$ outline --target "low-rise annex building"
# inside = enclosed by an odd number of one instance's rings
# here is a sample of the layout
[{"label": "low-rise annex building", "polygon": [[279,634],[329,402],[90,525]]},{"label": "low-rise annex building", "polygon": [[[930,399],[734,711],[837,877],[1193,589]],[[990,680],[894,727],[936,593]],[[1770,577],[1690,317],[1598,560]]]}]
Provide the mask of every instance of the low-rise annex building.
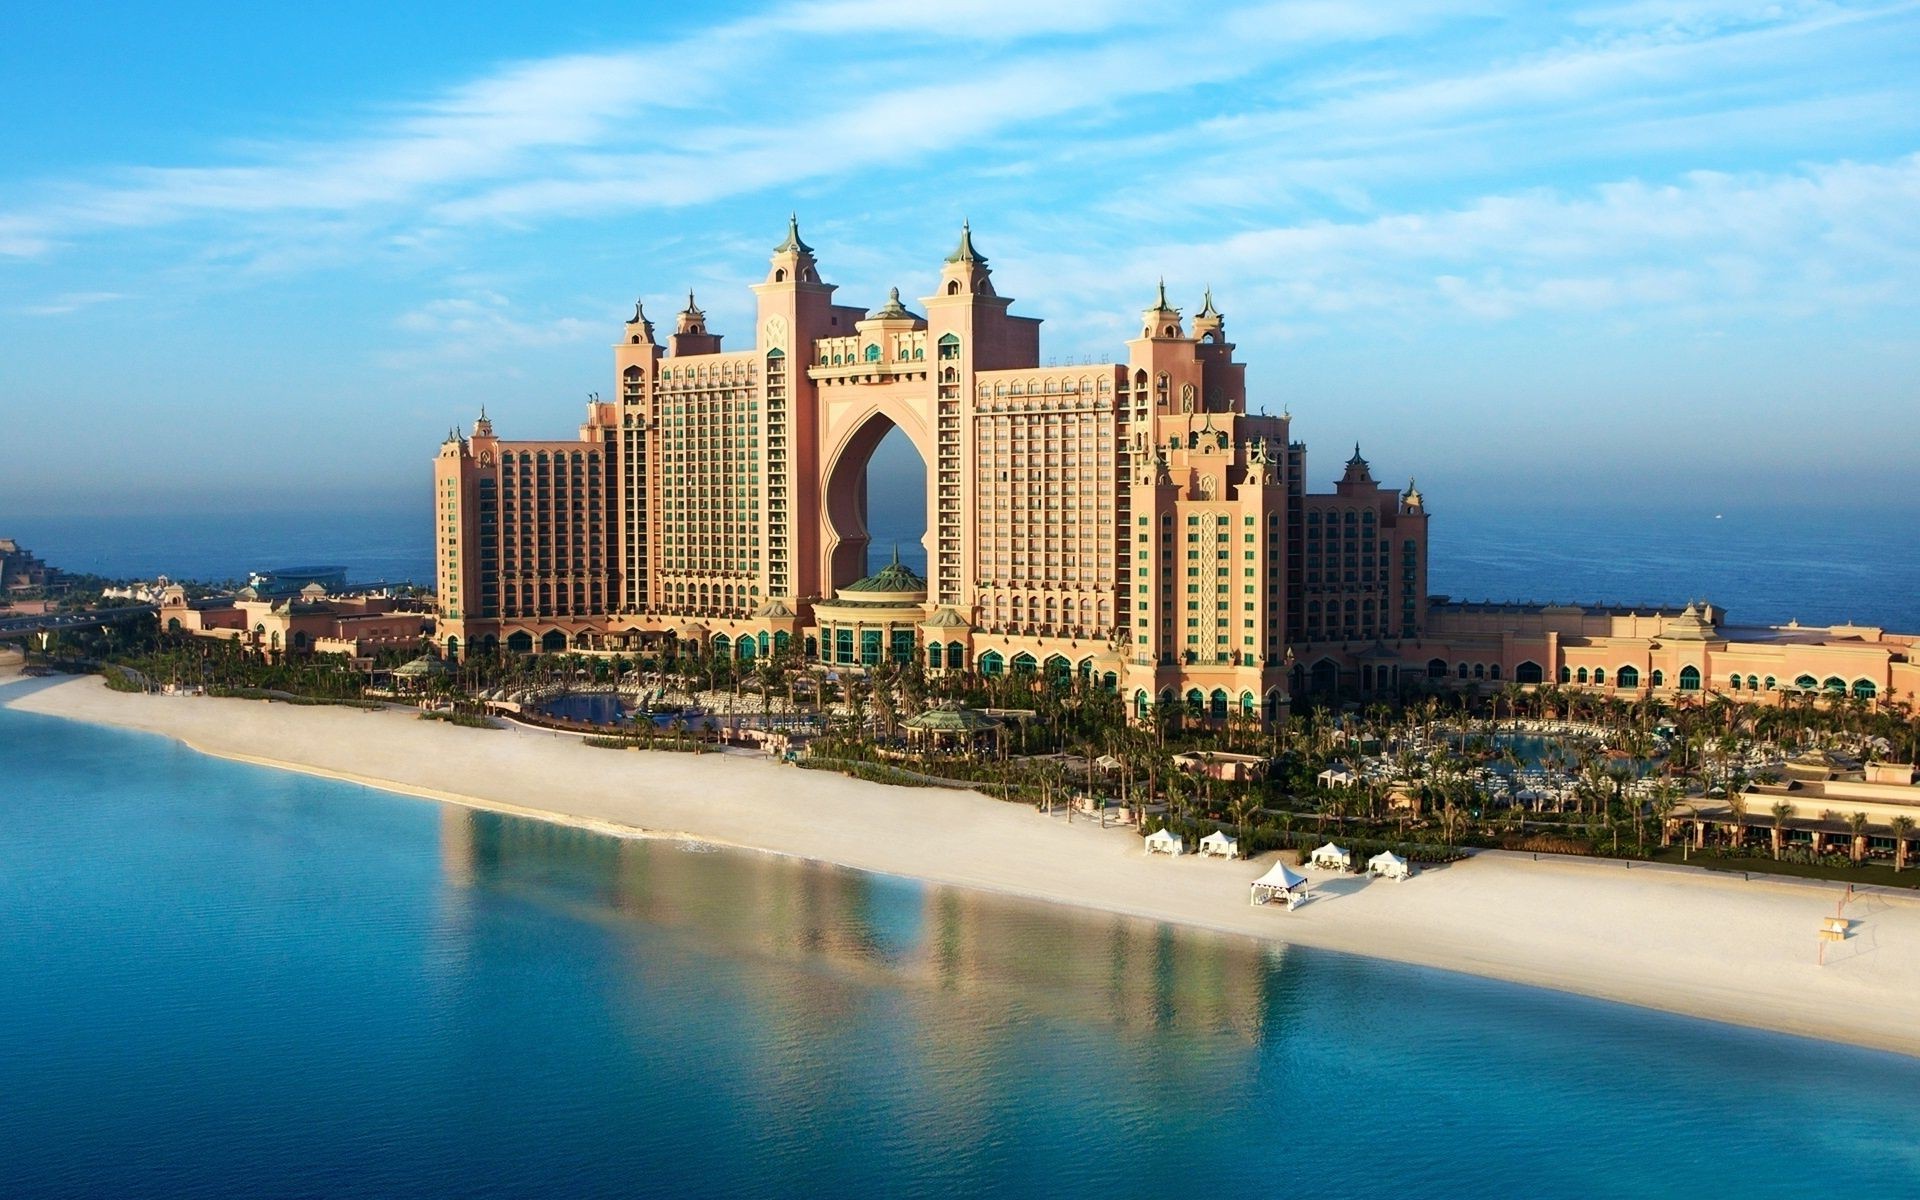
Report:
[{"label": "low-rise annex building", "polygon": [[236,642],[248,651],[265,656],[331,654],[367,661],[382,650],[414,651],[429,643],[433,616],[414,601],[390,596],[331,595],[322,587],[311,584],[293,596],[261,596],[249,587],[229,596],[189,600],[183,587],[174,584],[161,591],[157,621],[162,632]]},{"label": "low-rise annex building", "polygon": [[1392,644],[1305,645],[1296,650],[1297,689],[1361,695],[1375,690],[1367,676],[1376,662],[1391,663],[1400,675],[1448,688],[1488,690],[1506,685],[1551,685],[1628,700],[1650,696],[1673,698],[1714,693],[1757,704],[1842,698],[1864,701],[1920,697],[1920,664],[1914,656],[1920,637],[1869,626],[1735,626],[1712,604],[1688,604],[1678,609],[1458,603],[1437,596],[1429,606],[1425,636]]}]

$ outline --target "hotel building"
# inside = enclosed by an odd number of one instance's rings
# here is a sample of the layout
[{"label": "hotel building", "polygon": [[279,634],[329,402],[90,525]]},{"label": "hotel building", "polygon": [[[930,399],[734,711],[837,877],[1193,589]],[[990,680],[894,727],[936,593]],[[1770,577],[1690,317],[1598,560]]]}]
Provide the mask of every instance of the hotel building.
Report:
[{"label": "hotel building", "polygon": [[[966,228],[916,313],[895,292],[873,310],[842,304],[792,222],[759,284],[748,346],[727,351],[691,296],[663,343],[638,304],[615,348],[615,399],[594,399],[574,441],[502,441],[483,414],[467,434],[451,430],[435,462],[439,614],[436,635],[445,652],[702,651],[745,660],[786,652],[847,669],[917,659],[931,672],[1030,673],[1117,688],[1136,716],[1164,707],[1273,720],[1296,694],[1352,700],[1426,687],[1468,688],[1559,682],[1624,697],[1718,691],[1764,701],[1809,691],[1881,699],[1920,691],[1913,639],[1866,627],[1728,627],[1719,611],[1458,604],[1427,596],[1428,514],[1420,490],[1381,488],[1357,446],[1330,492],[1309,492],[1306,446],[1291,437],[1290,416],[1250,413],[1242,367],[1210,293],[1189,320],[1160,289],[1121,356],[1107,363],[1041,367],[1038,319],[1012,314]],[[867,460],[897,427],[926,464],[926,580],[897,561],[868,576]]]},{"label": "hotel building", "polygon": [[[483,414],[469,433],[450,432],[435,463],[440,643],[447,652],[692,649],[749,659],[788,649],[843,668],[917,659],[929,670],[1078,677],[1121,690],[1137,713],[1173,703],[1220,716],[1277,717],[1306,670],[1289,648],[1314,642],[1387,647],[1420,638],[1426,625],[1426,515],[1418,491],[1380,488],[1357,449],[1331,493],[1308,492],[1305,445],[1291,440],[1289,416],[1249,414],[1243,369],[1210,294],[1189,321],[1160,288],[1122,357],[1099,365],[1041,366],[1038,319],[1012,314],[966,228],[916,313],[895,293],[873,310],[841,304],[793,222],[759,285],[749,346],[727,351],[691,297],[663,342],[638,304],[615,349],[615,399],[592,401],[576,441],[502,441]],[[928,579],[895,562],[869,577],[865,466],[881,439],[898,427],[926,463]],[[1397,687],[1399,654],[1345,665],[1367,689]]]}]

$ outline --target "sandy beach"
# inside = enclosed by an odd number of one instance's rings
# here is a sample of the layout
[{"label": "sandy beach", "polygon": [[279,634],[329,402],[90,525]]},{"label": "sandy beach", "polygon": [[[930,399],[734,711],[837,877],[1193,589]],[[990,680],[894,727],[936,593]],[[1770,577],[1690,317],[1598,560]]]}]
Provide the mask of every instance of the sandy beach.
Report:
[{"label": "sandy beach", "polygon": [[1851,934],[1819,956],[1818,928],[1845,892],[1837,886],[1663,867],[1489,853],[1397,883],[1311,872],[1318,898],[1297,910],[1249,906],[1247,885],[1271,863],[1145,858],[1136,835],[957,790],[895,788],[737,755],[605,751],[543,732],[474,730],[418,720],[412,713],[114,693],[96,679],[31,680],[0,680],[0,706],[172,736],[205,753],[338,778],[420,797],[636,835],[686,837],[1237,934],[1405,961],[1746,1025],[1920,1055],[1920,897],[1865,892],[1845,906]]}]

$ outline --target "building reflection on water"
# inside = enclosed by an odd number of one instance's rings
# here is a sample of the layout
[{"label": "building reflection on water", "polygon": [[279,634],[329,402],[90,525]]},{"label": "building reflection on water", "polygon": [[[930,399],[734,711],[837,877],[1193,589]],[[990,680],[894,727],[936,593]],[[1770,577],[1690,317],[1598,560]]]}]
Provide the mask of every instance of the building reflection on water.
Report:
[{"label": "building reflection on water", "polygon": [[[892,878],[768,854],[710,848],[676,841],[613,837],[581,829],[447,806],[442,809],[440,853],[445,883],[452,894],[476,888],[562,910],[574,919],[598,922],[640,921],[693,942],[707,955],[779,961],[798,970],[781,992],[778,1019],[829,1028],[863,1000],[851,983],[889,984],[930,999],[944,993],[1017,1013],[1097,1021],[1126,1030],[1226,1034],[1253,1044],[1284,1006],[1284,947],[1171,928],[1143,920]],[[464,907],[458,895],[448,896],[449,907]]]}]

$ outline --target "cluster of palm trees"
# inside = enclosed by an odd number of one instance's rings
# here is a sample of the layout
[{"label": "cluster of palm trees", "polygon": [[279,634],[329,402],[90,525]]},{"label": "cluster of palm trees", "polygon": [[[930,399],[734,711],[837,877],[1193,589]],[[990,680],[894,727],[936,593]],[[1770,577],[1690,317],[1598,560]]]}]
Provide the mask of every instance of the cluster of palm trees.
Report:
[{"label": "cluster of palm trees", "polygon": [[[473,655],[427,680],[427,689],[456,700],[490,690],[563,689],[585,681],[633,689],[663,686],[742,717],[812,721],[842,753],[884,750],[897,759],[914,753],[901,739],[901,722],[941,700],[1010,712],[994,756],[969,768],[1050,803],[1069,792],[1104,795],[1137,812],[1160,807],[1171,817],[1228,820],[1243,830],[1316,818],[1324,828],[1432,828],[1444,839],[1525,837],[1531,830],[1565,831],[1646,852],[1650,833],[1669,846],[1679,823],[1674,814],[1689,797],[1725,797],[1735,837],[1744,842],[1747,773],[1754,749],[1878,748],[1885,757],[1920,759],[1920,715],[1906,702],[1791,694],[1763,706],[1721,693],[1626,699],[1558,685],[1504,684],[1478,695],[1449,691],[1357,708],[1308,707],[1272,725],[1238,713],[1221,722],[1175,707],[1133,719],[1120,697],[1089,677],[929,671],[918,657],[848,669],[808,660],[792,644],[747,661],[695,646],[676,654]],[[77,649],[126,662],[156,682],[268,688],[322,697],[358,697],[369,681],[365,668],[324,656],[261,657],[230,643],[114,626],[94,635],[72,634]],[[1493,737],[1523,718],[1591,725],[1630,759],[1658,763],[1649,785],[1630,786],[1634,773],[1582,741],[1570,741],[1561,786],[1534,801],[1485,787],[1476,766],[1505,761],[1512,781],[1523,766],[1514,750]],[[1249,753],[1273,762],[1272,777],[1257,783],[1231,783],[1178,769],[1175,754],[1203,750]],[[1314,777],[1332,761],[1384,763],[1353,788],[1320,788]],[[1783,800],[1771,808],[1773,853],[1779,856],[1794,806]],[[1913,820],[1895,821],[1897,868],[1905,869]],[[1864,816],[1838,817],[1851,829],[1856,860],[1865,853]],[[388,651],[374,665],[389,669],[411,655]],[[1054,754],[1072,755],[1080,765],[1067,771]]]}]

